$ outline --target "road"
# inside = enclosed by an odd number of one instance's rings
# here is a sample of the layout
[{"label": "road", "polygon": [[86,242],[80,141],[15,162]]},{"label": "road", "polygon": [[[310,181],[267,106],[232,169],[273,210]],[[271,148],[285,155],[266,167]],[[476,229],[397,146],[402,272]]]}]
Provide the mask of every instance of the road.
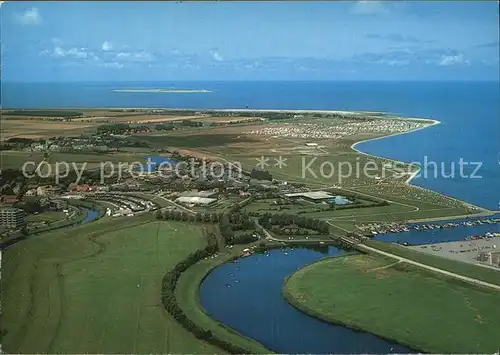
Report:
[{"label": "road", "polygon": [[194,214],[195,214],[195,212],[173,201],[166,198],[166,197],[159,195],[152,195],[145,193],[141,193],[144,195],[148,196],[153,199],[154,198],[158,198],[162,199],[169,204],[170,204],[189,213]]},{"label": "road", "polygon": [[376,253],[385,256],[413,265],[438,273],[455,278],[461,280],[474,284],[486,287],[500,291],[500,285],[493,284],[486,282],[473,278],[468,277],[458,274],[441,269],[421,263],[390,253],[382,251],[378,249],[362,244],[357,244],[358,248],[366,251]]},{"label": "road", "polygon": [[324,240],[312,238],[313,239],[305,239],[305,238],[290,240],[281,239],[273,237],[266,229],[259,224],[258,219],[254,219],[255,222],[257,227],[265,234],[267,238],[274,241],[290,243],[299,242],[331,242],[334,240],[330,239],[324,239]]},{"label": "road", "polygon": [[[399,262],[403,262],[429,270],[438,273],[461,280],[474,284],[482,286],[499,291],[500,291],[500,285],[490,283],[458,274],[438,268],[414,261],[391,253],[385,252],[375,248],[359,243],[352,239],[347,237],[343,237],[341,238],[350,244],[355,244],[357,248],[363,250],[367,252],[371,252],[388,257],[395,259]],[[273,237],[273,236],[256,221],[257,226],[261,228],[261,229],[268,238],[275,241],[285,241]],[[312,241],[312,240],[301,239],[299,240],[295,240],[295,242]]]}]

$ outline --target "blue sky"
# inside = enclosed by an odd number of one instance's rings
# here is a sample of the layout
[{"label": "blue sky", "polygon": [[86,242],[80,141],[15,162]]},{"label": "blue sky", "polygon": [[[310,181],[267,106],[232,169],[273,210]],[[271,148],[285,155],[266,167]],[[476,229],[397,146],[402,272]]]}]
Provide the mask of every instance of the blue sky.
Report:
[{"label": "blue sky", "polygon": [[499,54],[498,3],[494,1],[432,1],[268,2],[98,2],[7,2],[1,6],[2,74],[4,81],[189,80],[499,80]]}]

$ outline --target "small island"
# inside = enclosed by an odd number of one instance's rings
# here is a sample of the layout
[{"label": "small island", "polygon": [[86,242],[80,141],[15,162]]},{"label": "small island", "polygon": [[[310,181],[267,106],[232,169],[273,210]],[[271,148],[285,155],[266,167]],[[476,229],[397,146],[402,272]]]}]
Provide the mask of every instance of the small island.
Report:
[{"label": "small island", "polygon": [[112,91],[114,92],[131,93],[208,93],[212,92],[212,91],[201,89],[117,89]]}]

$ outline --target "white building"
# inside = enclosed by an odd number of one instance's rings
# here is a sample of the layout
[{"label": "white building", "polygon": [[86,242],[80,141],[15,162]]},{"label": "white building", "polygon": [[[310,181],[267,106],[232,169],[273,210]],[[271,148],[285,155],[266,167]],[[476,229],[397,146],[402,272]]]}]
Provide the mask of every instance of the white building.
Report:
[{"label": "white building", "polygon": [[209,206],[213,204],[218,200],[214,198],[208,198],[193,196],[195,197],[184,196],[176,199],[175,201],[184,204],[190,204],[202,206]]}]

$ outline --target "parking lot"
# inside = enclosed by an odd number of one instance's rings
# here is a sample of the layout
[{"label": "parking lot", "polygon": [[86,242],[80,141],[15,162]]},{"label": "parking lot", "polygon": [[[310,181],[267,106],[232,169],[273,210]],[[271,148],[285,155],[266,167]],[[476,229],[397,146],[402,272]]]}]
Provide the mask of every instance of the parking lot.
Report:
[{"label": "parking lot", "polygon": [[[500,237],[494,237],[490,238],[487,238],[475,240],[469,240],[422,245],[408,247],[418,251],[465,262],[472,263],[479,263],[495,267],[499,267],[499,272],[500,270],[498,256],[500,252]],[[478,256],[483,253],[483,261],[479,261]],[[489,253],[494,254],[490,257]]]}]

